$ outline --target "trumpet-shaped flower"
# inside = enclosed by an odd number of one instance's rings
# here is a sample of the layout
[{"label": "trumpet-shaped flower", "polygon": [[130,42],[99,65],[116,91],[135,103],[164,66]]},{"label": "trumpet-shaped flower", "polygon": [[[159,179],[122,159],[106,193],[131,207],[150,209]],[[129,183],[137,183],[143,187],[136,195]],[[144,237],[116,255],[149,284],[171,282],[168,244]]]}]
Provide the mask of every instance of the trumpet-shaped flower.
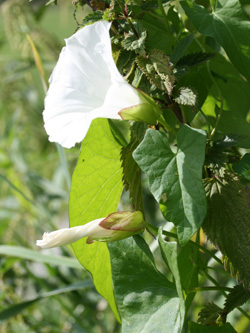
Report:
[{"label": "trumpet-shaped flower", "polygon": [[[100,21],[85,27],[66,40],[66,45],[62,50],[58,61],[49,80],[50,85],[45,100],[45,108],[43,115],[46,130],[49,136],[50,141],[59,143],[64,147],[69,148],[73,146],[84,138],[93,119],[100,117],[114,119],[128,119],[141,120],[153,124],[156,122],[156,116],[159,112],[158,108],[150,98],[127,83],[118,70],[112,57],[112,52],[109,31],[111,24],[105,21]],[[130,116],[129,108],[132,106],[137,106],[132,110]],[[118,114],[123,109],[123,113]]]},{"label": "trumpet-shaped flower", "polygon": [[55,231],[48,233],[44,233],[42,240],[37,240],[36,245],[42,248],[49,248],[66,245],[74,242],[84,237],[88,237],[87,243],[91,244],[95,241],[103,241],[108,242],[126,238],[139,233],[143,231],[146,227],[146,223],[143,219],[143,214],[139,211],[134,212],[119,212],[110,214],[107,218],[103,218],[97,219],[84,225],[79,226],[71,228],[65,228]]}]

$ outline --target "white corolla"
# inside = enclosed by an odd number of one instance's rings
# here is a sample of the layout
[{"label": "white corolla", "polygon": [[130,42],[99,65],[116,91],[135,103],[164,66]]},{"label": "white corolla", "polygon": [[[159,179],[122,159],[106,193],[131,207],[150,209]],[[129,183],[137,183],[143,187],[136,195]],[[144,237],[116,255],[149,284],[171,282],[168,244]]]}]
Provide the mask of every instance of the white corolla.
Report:
[{"label": "white corolla", "polygon": [[70,228],[65,228],[55,231],[48,233],[44,233],[42,240],[37,240],[36,245],[42,248],[49,248],[61,246],[69,244],[74,242],[84,237],[88,237],[87,243],[91,244],[95,241],[103,241],[108,242],[123,239],[142,232],[146,228],[146,223],[143,218],[143,214],[139,211],[133,212],[118,212],[110,214],[108,217],[104,218],[97,219],[83,225]]},{"label": "white corolla", "polygon": [[92,120],[99,117],[103,118],[118,119],[128,119],[141,120],[155,125],[156,116],[159,112],[158,108],[148,96],[129,85],[119,72],[116,66],[112,56],[111,42],[109,32],[111,24],[105,21],[100,21],[85,27],[66,40],[66,45],[62,50],[58,61],[49,80],[50,85],[45,100],[45,108],[43,115],[46,132],[48,133],[50,141],[59,143],[66,148],[70,148],[85,137]]}]

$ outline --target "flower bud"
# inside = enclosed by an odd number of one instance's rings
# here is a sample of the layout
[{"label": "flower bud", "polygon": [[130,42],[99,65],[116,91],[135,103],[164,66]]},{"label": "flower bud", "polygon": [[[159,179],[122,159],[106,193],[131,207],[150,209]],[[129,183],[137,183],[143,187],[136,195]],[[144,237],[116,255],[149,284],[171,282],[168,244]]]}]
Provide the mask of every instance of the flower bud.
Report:
[{"label": "flower bud", "polygon": [[87,242],[89,245],[95,241],[105,241],[107,242],[114,241],[126,238],[138,233],[142,232],[146,227],[146,223],[143,219],[143,214],[139,211],[134,212],[119,212],[110,214],[107,218],[101,218],[88,223],[84,225],[70,228],[65,228],[54,231],[50,233],[44,233],[42,240],[37,240],[36,245],[42,248],[49,248],[66,245],[74,242],[84,237],[88,237]]},{"label": "flower bud", "polygon": [[[146,222],[144,221],[142,212],[137,211],[135,212],[118,212],[110,214],[107,218],[103,219],[99,224],[100,227],[104,229],[102,237],[90,235],[87,240],[89,244],[96,240],[99,241],[104,241],[108,242],[113,241],[120,240],[142,232],[146,226]],[[108,237],[106,236],[108,233]]]}]

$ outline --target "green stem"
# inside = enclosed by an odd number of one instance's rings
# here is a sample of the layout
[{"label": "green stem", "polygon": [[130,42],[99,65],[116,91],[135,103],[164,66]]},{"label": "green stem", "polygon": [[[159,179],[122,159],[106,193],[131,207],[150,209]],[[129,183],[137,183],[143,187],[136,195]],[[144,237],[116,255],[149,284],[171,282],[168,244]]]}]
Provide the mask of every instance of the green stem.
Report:
[{"label": "green stem", "polygon": [[187,124],[187,120],[184,108],[182,107],[184,106],[180,106],[181,112],[182,117],[184,125],[185,124]]},{"label": "green stem", "polygon": [[131,21],[126,12],[120,0],[117,0],[117,2],[119,6],[120,7],[122,12],[124,16],[124,17],[128,23],[136,38],[139,39],[139,36]]},{"label": "green stem", "polygon": [[208,118],[206,114],[200,109],[199,112],[201,113],[205,120],[207,125],[208,130],[210,133],[210,128],[211,126],[208,120]]},{"label": "green stem", "polygon": [[191,289],[185,290],[186,293],[191,293],[203,291],[226,291],[230,292],[232,289],[233,288],[224,287],[213,286],[209,287],[198,287]]},{"label": "green stem", "polygon": [[[220,259],[209,250],[204,247],[201,245],[194,242],[190,240],[188,243],[190,245],[199,249],[204,252],[210,256],[220,264],[222,265],[222,263]],[[164,230],[162,231],[164,235],[175,239],[178,239],[178,236],[174,233],[172,233]],[[147,228],[157,235],[158,233],[158,228],[148,223],[147,224]]]},{"label": "green stem", "polygon": [[171,127],[166,121],[163,115],[161,114],[157,119],[160,124],[162,125],[170,132],[174,135],[176,135],[176,131],[172,128]]},{"label": "green stem", "polygon": [[158,5],[162,15],[163,19],[164,25],[167,31],[169,36],[172,38],[172,35],[169,24],[168,19],[163,6],[162,3],[162,1],[160,0],[156,0],[158,1]]}]

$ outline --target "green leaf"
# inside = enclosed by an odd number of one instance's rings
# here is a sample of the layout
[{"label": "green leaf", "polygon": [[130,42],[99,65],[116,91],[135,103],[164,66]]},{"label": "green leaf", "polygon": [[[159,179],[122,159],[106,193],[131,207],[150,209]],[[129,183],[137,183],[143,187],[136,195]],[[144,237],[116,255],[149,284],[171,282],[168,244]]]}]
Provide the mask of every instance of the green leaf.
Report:
[{"label": "green leaf", "polygon": [[134,151],[142,140],[145,133],[147,127],[144,123],[140,122],[135,122],[131,127],[131,138],[130,142],[127,146],[122,148],[121,155],[122,164],[123,170],[123,180],[126,190],[129,190],[129,194],[133,205],[136,210],[144,211],[143,210],[142,189],[141,170],[138,165],[135,161],[132,156],[133,151]]},{"label": "green leaf", "polygon": [[171,21],[172,25],[172,28],[175,32],[178,35],[180,31],[181,27],[181,21],[178,12],[176,10],[174,5],[172,6],[168,0],[168,6],[167,17],[170,23]]},{"label": "green leaf", "polygon": [[215,12],[210,13],[203,7],[198,5],[191,1],[182,1],[180,2],[187,16],[201,34],[212,37],[223,47],[234,66],[250,81],[250,43],[249,39],[250,31],[250,24],[245,15],[238,0],[220,0],[218,3],[218,7]]},{"label": "green leaf", "polygon": [[[188,87],[194,91],[196,95],[196,103],[195,107],[191,107],[185,106],[185,115],[188,123],[191,123],[196,114],[201,107],[205,101],[208,95],[212,82],[206,67],[204,66],[199,67],[192,67],[187,75],[185,75],[179,79],[173,91],[179,91],[177,90],[183,87]],[[175,75],[179,74],[177,72]]]},{"label": "green leaf", "polygon": [[188,47],[191,43],[193,39],[193,35],[192,34],[188,34],[188,35],[184,37],[177,42],[173,51],[173,52],[170,57],[170,61],[174,64],[176,64],[186,51]]},{"label": "green leaf", "polygon": [[83,19],[81,25],[84,26],[94,23],[103,19],[103,12],[98,10],[97,10],[95,11],[94,11],[90,13],[86,16]]},{"label": "green leaf", "polygon": [[134,51],[138,53],[140,53],[144,51],[145,49],[145,43],[147,36],[147,35],[146,31],[141,31],[138,39],[132,32],[127,36],[123,40],[121,43],[122,47],[129,51]]},{"label": "green leaf", "polygon": [[[87,135],[83,141],[81,151],[77,165],[73,175],[69,204],[69,218],[71,227],[82,225],[98,218],[104,218],[111,213],[116,211],[122,189],[122,177],[120,157],[120,147],[113,137],[107,119],[97,119],[92,122]],[[107,299],[113,311],[117,314],[112,287],[111,269],[108,249],[105,243],[96,242],[92,244],[86,244],[86,240],[80,240],[73,244],[73,247],[77,258],[84,267],[92,274],[94,283],[98,292]]]},{"label": "green leaf", "polygon": [[163,20],[158,13],[156,18],[156,16],[151,14],[152,13],[147,12],[139,21],[139,25],[141,30],[147,31],[147,38],[145,44],[148,51],[152,49],[158,49],[162,50],[165,54],[171,54],[172,42],[169,36],[168,35],[163,23]]},{"label": "green leaf", "polygon": [[182,327],[184,322],[185,314],[185,302],[181,282],[180,273],[178,265],[178,247],[177,242],[165,242],[162,236],[162,229],[159,229],[159,230],[158,234],[160,247],[163,258],[168,267],[169,267],[172,274],[174,278],[175,282],[176,289],[180,300],[180,320],[181,324],[180,325],[182,329]]},{"label": "green leaf", "polygon": [[199,315],[198,323],[209,326],[216,326],[220,324],[221,318],[223,311],[223,309],[222,309],[215,304],[213,303],[209,303],[199,312],[198,316]]},{"label": "green leaf", "polygon": [[[228,134],[224,135],[222,135],[222,138],[218,139],[215,142],[214,140],[213,146],[216,148],[223,149],[235,146],[238,147],[246,148],[250,148],[250,135],[229,134]],[[217,133],[216,137],[220,136],[221,133]]]},{"label": "green leaf", "polygon": [[[186,290],[192,289],[198,286],[199,258],[199,253],[198,249],[195,249],[188,244],[186,246],[182,247],[180,252],[178,256],[178,264],[180,276],[181,284],[183,289]],[[191,305],[195,296],[195,292],[191,292],[187,294],[185,301],[186,312],[187,312]]]},{"label": "green leaf", "polygon": [[242,284],[238,284],[240,285],[235,285],[233,289],[227,296],[226,300],[224,304],[224,309],[223,311],[227,313],[227,314],[235,309],[235,308],[240,306],[246,303],[250,298],[250,291],[249,289],[245,289]]},{"label": "green leaf", "polygon": [[146,76],[152,84],[153,84],[159,89],[166,92],[171,95],[174,86],[175,80],[170,63],[169,58],[160,50],[154,49],[150,51],[147,57],[143,56],[138,56],[136,59],[137,65]]},{"label": "green leaf", "polygon": [[65,267],[77,269],[82,269],[82,267],[76,259],[74,258],[59,256],[54,256],[50,254],[46,254],[40,253],[34,250],[29,249],[18,246],[5,245],[1,245],[0,248],[0,254],[4,255],[11,256],[18,258],[22,258],[28,260],[37,261],[35,262],[40,262],[52,265],[61,265]]},{"label": "green leaf", "polygon": [[193,322],[189,322],[189,333],[236,333],[236,332],[230,323],[226,323],[225,325],[219,327],[217,326],[206,326],[197,324]]},{"label": "green leaf", "polygon": [[184,105],[195,106],[197,101],[197,96],[192,89],[191,89],[187,87],[181,87],[176,95],[176,97],[174,97],[175,102],[176,102],[179,104]]},{"label": "green leaf", "polygon": [[184,245],[198,229],[202,223],[206,213],[206,200],[204,188],[202,182],[202,166],[204,161],[206,138],[205,132],[185,125],[179,130],[177,137],[177,152],[175,153],[171,150],[166,134],[152,129],[148,129],[144,139],[134,152],[133,157],[141,168],[147,175],[149,179],[149,187],[156,200],[161,204],[161,209],[164,216],[167,220],[173,222],[177,228],[177,232],[180,243]]},{"label": "green leaf", "polygon": [[196,249],[195,249],[189,245],[186,245],[186,246],[182,248],[178,256],[178,263],[180,275],[181,283],[182,287],[186,290],[194,288],[198,285],[198,266],[196,262],[194,262],[194,259],[195,255],[199,254],[199,251],[197,254],[195,253]]},{"label": "green leaf", "polygon": [[109,125],[113,135],[118,144],[124,147],[128,145],[129,141],[130,132],[129,129],[130,127],[129,122],[116,119],[108,119]]},{"label": "green leaf", "polygon": [[[250,92],[250,86],[241,76],[232,65],[221,56],[217,55],[216,58],[211,61],[209,65],[216,80],[217,88],[213,85],[210,90],[207,99],[202,107],[202,111],[208,116],[212,124],[214,125],[215,119],[221,107],[220,99],[218,100],[218,88],[223,99],[223,111],[217,128],[217,132],[221,132],[225,135],[230,136],[238,136],[237,142],[238,140],[237,146],[249,148],[249,142],[250,125],[248,121],[249,120]],[[216,134],[215,140],[219,139]]]},{"label": "green leaf", "polygon": [[187,54],[187,55],[183,57],[177,62],[177,66],[188,66],[190,67],[199,65],[212,59],[215,55],[214,53],[202,52],[197,52],[195,53]]},{"label": "green leaf", "polygon": [[59,295],[63,293],[70,292],[76,290],[86,289],[92,287],[93,285],[91,280],[87,280],[74,284],[69,285],[65,287],[61,288],[36,296],[36,297],[26,301],[10,306],[4,310],[0,311],[0,321],[2,321],[19,314],[22,311],[34,303],[35,303],[41,300],[41,299],[53,296]]},{"label": "green leaf", "polygon": [[250,153],[248,153],[243,156],[243,157],[240,161],[240,162],[234,164],[233,167],[236,172],[242,175],[242,176],[248,180],[250,180]]},{"label": "green leaf", "polygon": [[247,284],[250,282],[250,260],[249,256],[250,246],[250,234],[248,233],[250,220],[249,221],[250,205],[249,188],[242,185],[237,177],[233,175],[226,175],[225,178],[219,179],[208,179],[204,182],[207,195],[208,213],[203,224],[203,228],[208,237],[220,250],[223,254],[226,268],[230,268],[232,275],[237,274],[242,281]]},{"label": "green leaf", "polygon": [[167,331],[172,332],[180,332],[180,303],[174,285],[167,280],[156,268],[154,263],[152,254],[143,238],[139,236],[120,241],[108,244],[111,258],[112,268],[112,274],[115,296],[119,312],[122,318],[122,323],[123,333],[138,332],[142,333]]}]

